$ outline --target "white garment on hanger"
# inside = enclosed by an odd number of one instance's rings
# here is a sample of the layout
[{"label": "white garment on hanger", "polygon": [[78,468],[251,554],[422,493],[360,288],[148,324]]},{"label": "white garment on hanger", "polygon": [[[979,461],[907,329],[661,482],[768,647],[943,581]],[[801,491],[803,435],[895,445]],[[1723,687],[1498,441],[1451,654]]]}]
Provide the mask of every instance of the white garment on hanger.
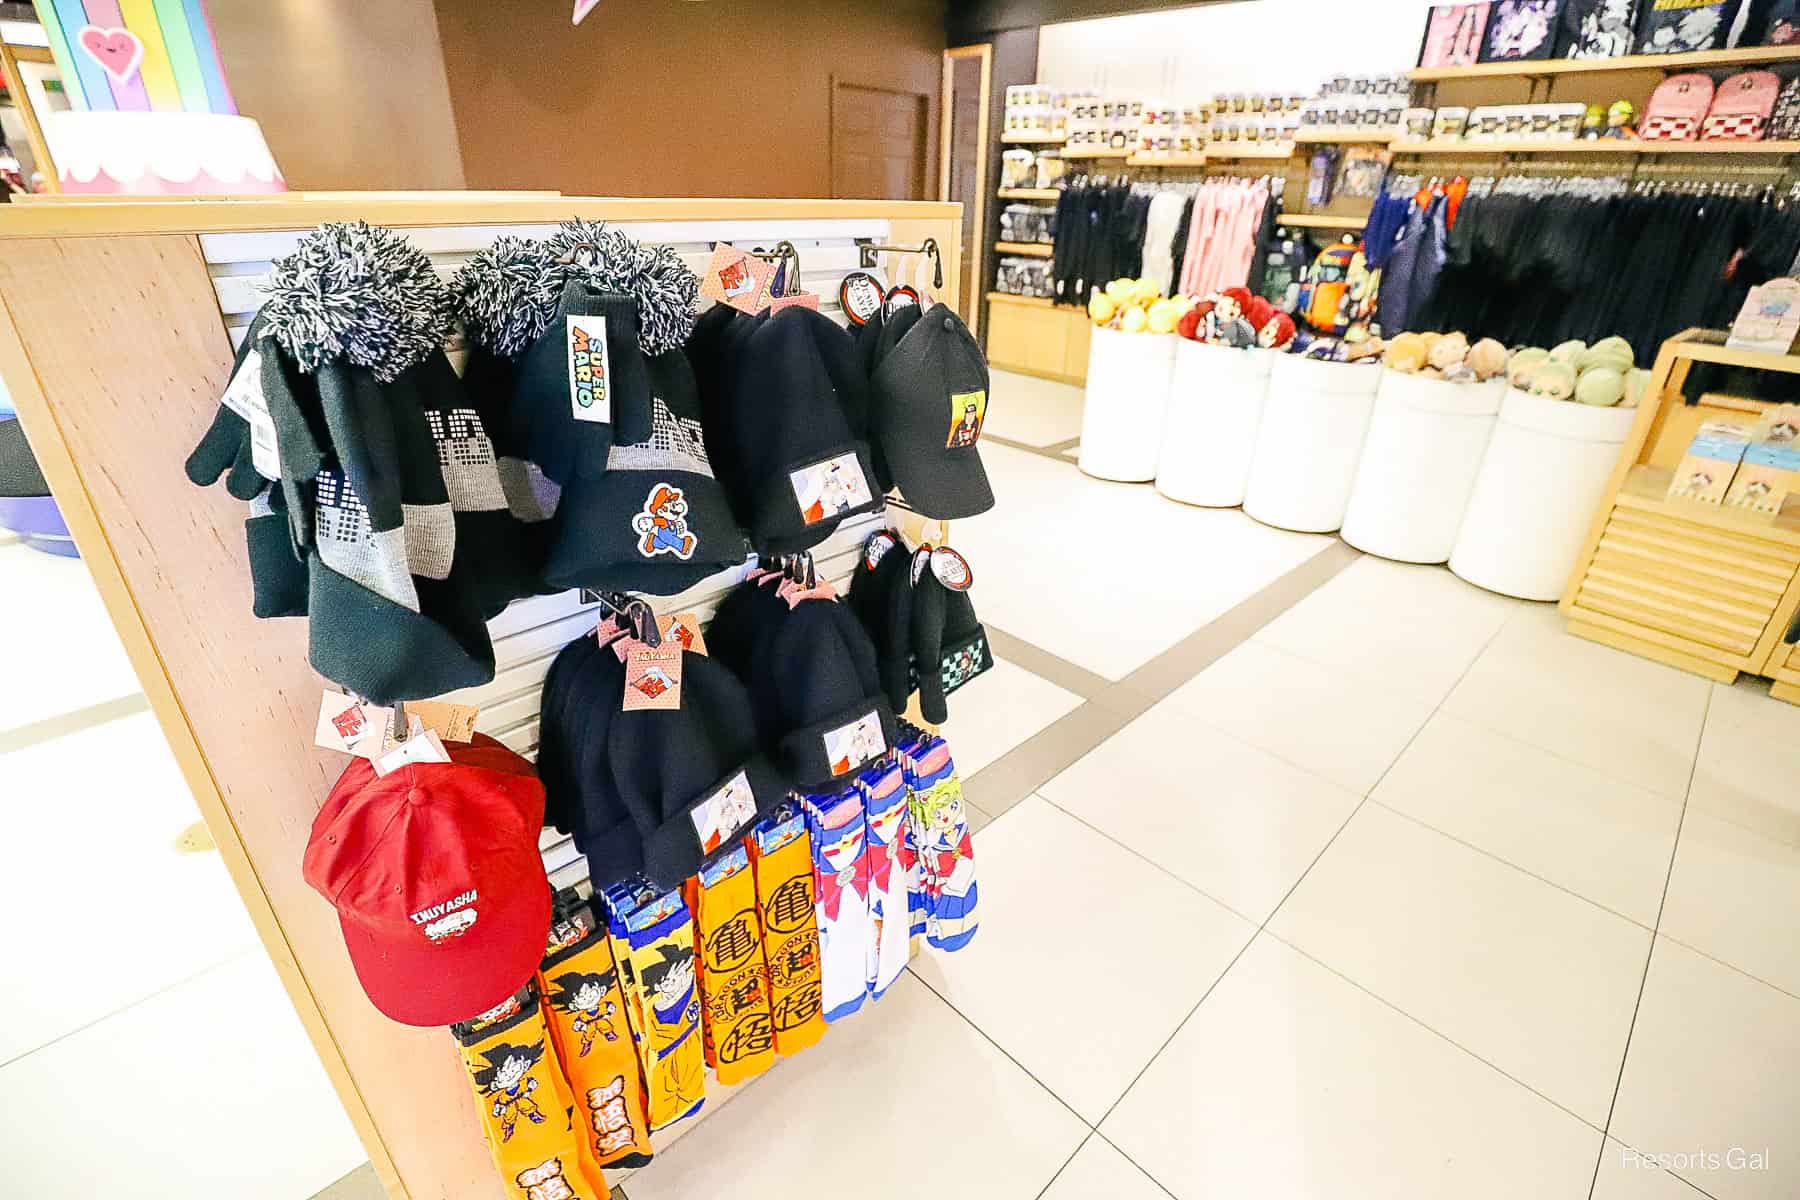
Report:
[{"label": "white garment on hanger", "polygon": [[1173,242],[1186,202],[1185,194],[1177,191],[1161,191],[1151,199],[1146,220],[1142,268],[1143,276],[1156,283],[1162,295],[1169,296],[1173,285]]}]

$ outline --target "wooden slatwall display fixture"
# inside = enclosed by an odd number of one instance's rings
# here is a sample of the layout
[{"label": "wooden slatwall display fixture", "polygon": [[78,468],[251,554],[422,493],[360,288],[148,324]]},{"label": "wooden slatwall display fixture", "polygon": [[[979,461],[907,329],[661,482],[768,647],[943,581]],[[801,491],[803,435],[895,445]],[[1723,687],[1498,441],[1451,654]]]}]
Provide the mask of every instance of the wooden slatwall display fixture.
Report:
[{"label": "wooden slatwall display fixture", "polygon": [[[242,528],[247,508],[220,488],[196,489],[185,481],[181,464],[211,420],[268,264],[320,222],[362,219],[401,230],[446,272],[503,233],[542,233],[572,215],[616,224],[639,239],[674,244],[697,266],[715,240],[753,247],[791,239],[800,251],[804,281],[834,316],[838,280],[855,266],[857,239],[907,246],[937,239],[947,280],[959,277],[959,204],[800,200],[614,199],[399,193],[131,203],[36,203],[0,209],[0,367],[33,446],[182,771],[271,958],[388,1194],[413,1200],[479,1200],[503,1195],[479,1131],[470,1090],[446,1032],[398,1026],[375,1011],[354,979],[332,908],[303,883],[300,863],[313,817],[347,760],[311,744],[323,681],[307,665],[305,621],[254,619]],[[483,704],[481,727],[527,755],[536,751],[538,691],[554,651],[592,626],[596,615],[572,593],[517,602],[492,623],[500,669],[493,683],[459,696]],[[823,576],[844,579],[874,518],[839,531],[815,553]],[[708,615],[743,567],[657,605]],[[568,843],[546,836],[546,862],[560,885],[580,879],[584,865]],[[912,264],[890,255],[881,264],[891,274],[919,274]],[[911,514],[894,515],[911,536],[924,532]]]},{"label": "wooden slatwall display fixture", "polygon": [[1722,336],[1692,329],[1663,344],[1641,406],[1560,603],[1572,633],[1729,684],[1742,672],[1775,676],[1778,698],[1800,702],[1800,657],[1782,641],[1800,606],[1800,502],[1790,501],[1780,514],[1764,514],[1666,496],[1673,470],[1702,420],[1724,418],[1753,423],[1764,405],[1750,398],[1709,396],[1690,406],[1682,388],[1695,361],[1761,370],[1800,374],[1800,357],[1726,348]]}]

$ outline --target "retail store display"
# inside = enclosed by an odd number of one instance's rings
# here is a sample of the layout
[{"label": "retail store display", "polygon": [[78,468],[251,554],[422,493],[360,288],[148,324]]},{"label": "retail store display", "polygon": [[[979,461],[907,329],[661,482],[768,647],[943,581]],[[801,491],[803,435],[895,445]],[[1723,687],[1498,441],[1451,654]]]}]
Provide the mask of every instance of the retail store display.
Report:
[{"label": "retail store display", "polygon": [[1639,54],[1693,53],[1716,49],[1725,45],[1741,0],[1644,0],[1637,50]]},{"label": "retail store display", "polygon": [[1305,532],[1331,532],[1341,527],[1383,372],[1372,367],[1373,359],[1361,363],[1325,361],[1300,355],[1276,355],[1269,375],[1268,390],[1246,486],[1244,512],[1268,525]]},{"label": "retail store display", "polygon": [[1418,62],[1421,67],[1447,67],[1473,64],[1479,60],[1485,45],[1487,25],[1492,5],[1488,2],[1440,4],[1431,9]]},{"label": "retail store display", "polygon": [[1010,85],[1006,88],[1003,115],[1003,129],[1006,134],[1024,137],[1041,137],[1047,140],[1062,138],[1068,131],[1073,98],[1069,93],[1035,84]]},{"label": "retail store display", "polygon": [[1562,56],[1573,59],[1600,59],[1624,56],[1631,52],[1635,36],[1639,0],[1563,0],[1561,37]]},{"label": "retail store display", "polygon": [[1563,0],[1495,0],[1490,13],[1481,62],[1525,61],[1549,58],[1555,48],[1558,20]]},{"label": "retail store display", "polygon": [[985,358],[968,326],[946,305],[939,303],[922,312],[889,347],[883,338],[868,374],[873,408],[872,431],[882,481],[891,476],[914,511],[938,520],[964,519],[991,510],[995,500],[978,449],[989,400],[989,376]]},{"label": "retail store display", "polygon": [[1014,243],[1053,243],[1055,234],[1055,211],[1053,207],[1025,204],[1009,204],[1003,208],[1000,215],[1001,227],[1001,240]]}]

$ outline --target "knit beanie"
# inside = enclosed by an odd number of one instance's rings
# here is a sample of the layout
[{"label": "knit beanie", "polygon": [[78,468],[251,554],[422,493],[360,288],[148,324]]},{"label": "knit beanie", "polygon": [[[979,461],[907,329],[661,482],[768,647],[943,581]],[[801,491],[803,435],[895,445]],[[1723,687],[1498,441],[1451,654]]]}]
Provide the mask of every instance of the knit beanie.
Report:
[{"label": "knit beanie", "polygon": [[642,443],[653,435],[653,415],[646,358],[682,346],[693,327],[699,280],[671,246],[648,247],[594,222],[567,221],[546,241],[504,238],[465,267],[456,280],[466,323],[485,350],[516,362],[509,444],[516,444],[557,485],[602,472],[612,443]]},{"label": "knit beanie", "polygon": [[[225,399],[240,415],[255,411],[251,440],[271,439],[293,547],[307,561],[310,660],[317,671],[355,694],[381,703],[432,696],[492,679],[494,661],[479,599],[467,588],[449,583],[456,550],[456,523],[435,440],[416,387],[394,385],[441,346],[452,325],[449,295],[427,257],[392,232],[357,223],[322,226],[273,267],[268,297]],[[189,467],[190,478],[211,473],[228,438],[216,420]]]},{"label": "knit beanie", "polygon": [[740,842],[755,822],[773,811],[786,797],[789,783],[758,749],[750,694],[730,670],[705,655],[682,652],[681,701],[678,710],[644,709],[613,714],[606,738],[605,777],[597,791],[625,811],[630,823],[607,831],[590,829],[588,855],[593,881],[600,888],[638,871],[660,888],[673,888]]},{"label": "knit beanie", "polygon": [[591,635],[576,639],[559,652],[547,674],[541,697],[537,766],[546,791],[546,823],[570,835],[579,851],[586,853],[592,843],[593,821],[598,820],[604,832],[627,819],[622,811],[609,812],[593,795],[593,781],[603,759],[610,721],[620,706],[626,670],[615,654],[598,638]]},{"label": "knit beanie", "polygon": [[729,444],[730,471],[723,479],[734,509],[760,555],[795,553],[819,544],[846,518],[880,509],[886,501],[877,486],[866,438],[855,437],[844,400],[866,409],[866,386],[858,382],[856,350],[847,333],[821,314],[802,307],[791,307],[757,321],[751,333],[736,344],[724,378],[724,395],[707,409],[714,419],[707,429],[709,445]]},{"label": "knit beanie", "polygon": [[995,664],[984,629],[978,621],[968,590],[973,577],[960,553],[950,549],[921,547],[912,558],[913,602],[911,645],[917,670],[921,714],[926,722],[936,725],[948,720],[947,696]]},{"label": "knit beanie", "polygon": [[912,623],[913,591],[909,558],[894,532],[882,530],[869,537],[854,572],[846,603],[857,616],[875,647],[882,690],[894,711],[903,711],[914,688],[912,654]]},{"label": "knit beanie", "polygon": [[670,595],[682,592],[717,572],[743,565],[747,545],[710,465],[693,374],[684,352],[674,348],[648,359],[654,433],[641,444],[614,443],[608,454],[606,472],[598,477],[576,477],[565,490],[553,526],[546,578],[556,587],[588,587]]},{"label": "knit beanie", "polygon": [[[850,608],[828,598],[781,600],[779,606],[759,597],[741,610],[724,631],[716,623],[709,629],[708,646],[724,660],[749,661],[748,682],[764,744],[779,769],[801,790],[819,790],[887,752],[896,731],[894,712],[882,691],[875,649]],[[740,586],[740,592],[760,585],[750,582]]]}]

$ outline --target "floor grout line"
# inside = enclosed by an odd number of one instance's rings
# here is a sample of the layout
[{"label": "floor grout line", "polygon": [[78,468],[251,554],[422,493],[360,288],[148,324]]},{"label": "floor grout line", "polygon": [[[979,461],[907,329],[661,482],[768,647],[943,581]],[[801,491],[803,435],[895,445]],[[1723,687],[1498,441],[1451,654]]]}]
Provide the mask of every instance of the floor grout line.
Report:
[{"label": "floor grout line", "polygon": [[1173,1200],[1181,1200],[1178,1196],[1140,1164],[1133,1159],[1120,1147],[1096,1128],[1094,1136],[1110,1147],[1146,1178],[1160,1191]]},{"label": "floor grout line", "polygon": [[1004,437],[990,432],[983,435],[982,441],[998,444],[1007,448],[1039,456],[1061,464],[1067,464],[1071,461],[1064,456],[1063,451],[1079,443],[1079,438],[1067,440],[1068,444],[1060,443],[1052,444],[1063,448],[1057,450],[1051,446],[1037,446],[1026,442]]},{"label": "floor grout line", "polygon": [[[1601,1149],[1596,1161],[1589,1194],[1589,1200],[1597,1188],[1598,1174],[1603,1163],[1606,1147],[1630,1055],[1631,1045],[1654,958],[1656,945],[1672,879],[1675,862],[1680,850],[1681,836],[1699,767],[1699,758],[1703,747],[1714,694],[1713,688],[1708,688],[1693,752],[1693,759],[1666,871],[1656,917],[1628,1029],[1602,1136]],[[1683,1176],[1674,1175],[1683,1182],[1688,1182]]]},{"label": "floor grout line", "polygon": [[1098,1136],[1096,1131],[1089,1127],[1086,1133],[1071,1154],[1058,1168],[1054,1175],[1037,1194],[1037,1200],[1041,1200],[1054,1187],[1056,1182],[1079,1155],[1083,1149],[1094,1137]]},{"label": "floor grout line", "polygon": [[0,754],[16,752],[65,736],[83,731],[149,710],[147,698],[142,692],[89,705],[0,732]]}]

